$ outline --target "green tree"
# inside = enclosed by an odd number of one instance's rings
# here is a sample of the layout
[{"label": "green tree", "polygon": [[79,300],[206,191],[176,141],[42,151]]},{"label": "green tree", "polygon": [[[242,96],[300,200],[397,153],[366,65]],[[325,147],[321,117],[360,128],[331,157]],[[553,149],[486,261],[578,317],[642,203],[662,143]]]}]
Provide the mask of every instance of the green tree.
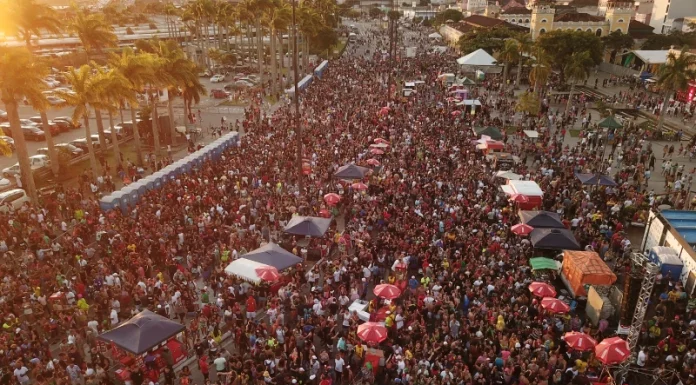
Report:
[{"label": "green tree", "polygon": [[34,36],[40,37],[45,32],[56,34],[61,33],[61,23],[56,12],[51,7],[36,0],[3,0],[0,4],[0,30],[8,35],[17,35],[24,41],[27,48],[32,49],[31,39]]},{"label": "green tree", "polygon": [[23,187],[34,204],[38,199],[35,182],[29,161],[29,157],[23,132],[21,126],[18,108],[22,100],[26,99],[33,103],[40,103],[39,108],[47,103],[43,92],[47,87],[42,79],[49,73],[48,68],[35,58],[27,48],[1,48],[0,53],[0,98],[6,108],[11,132],[14,139]]},{"label": "green tree", "polygon": [[550,32],[543,34],[537,39],[537,45],[545,51],[549,58],[552,68],[559,71],[562,80],[565,80],[565,70],[566,64],[573,54],[573,53],[587,51],[594,65],[598,65],[602,62],[603,52],[603,46],[601,40],[593,33],[584,31],[555,30]]},{"label": "green tree", "polygon": [[613,63],[618,52],[625,49],[632,49],[635,43],[633,38],[629,35],[617,30],[612,32],[606,36],[602,37],[601,39],[604,44],[605,49],[610,52],[610,62]]},{"label": "green tree", "polygon": [[477,29],[466,33],[461,36],[458,42],[458,45],[462,53],[466,54],[475,51],[482,48],[490,54],[500,51],[504,46],[506,39],[514,38],[516,36],[514,32],[506,28],[496,28],[494,29]]},{"label": "green tree", "polygon": [[383,15],[384,14],[382,10],[378,7],[373,7],[368,10],[368,14],[370,18],[374,19],[381,18]]},{"label": "green tree", "polygon": [[498,53],[498,59],[504,63],[503,76],[503,82],[504,88],[507,84],[507,80],[509,68],[511,64],[516,62],[521,61],[521,57],[519,47],[517,40],[513,39],[510,39],[505,41],[503,48]]},{"label": "green tree", "polygon": [[661,131],[664,124],[664,119],[670,100],[674,97],[676,92],[683,91],[687,89],[691,81],[696,80],[696,55],[689,53],[688,47],[683,47],[680,53],[669,52],[666,63],[661,66],[658,72],[658,77],[657,84],[663,93],[664,99],[656,130]]},{"label": "green tree", "polygon": [[101,53],[103,48],[112,47],[116,47],[118,43],[118,39],[111,24],[107,22],[103,14],[88,14],[83,10],[79,10],[69,24],[67,29],[77,34],[86,53],[89,61],[93,51]]},{"label": "green tree", "polygon": [[520,53],[518,63],[517,74],[515,84],[518,87],[520,83],[522,73],[522,69],[523,62],[527,61],[527,56],[531,51],[533,46],[533,42],[530,34],[525,32],[518,34],[515,38]]},{"label": "green tree", "polygon": [[524,92],[520,97],[515,107],[515,111],[523,113],[528,116],[536,116],[539,114],[541,105],[539,95],[533,92]]},{"label": "green tree", "polygon": [[444,24],[449,21],[451,21],[456,23],[462,20],[464,17],[463,13],[455,9],[447,9],[447,10],[440,12],[435,15],[434,21],[434,25],[440,25]]},{"label": "green tree", "polygon": [[532,67],[529,74],[530,85],[533,85],[533,93],[538,95],[540,88],[546,84],[551,73],[551,64],[548,55],[540,48],[536,47],[533,51]]},{"label": "green tree", "polygon": [[566,106],[565,113],[567,115],[569,111],[573,96],[574,91],[577,83],[583,81],[588,78],[590,69],[594,64],[588,51],[574,52],[564,67],[564,71],[567,77],[571,82],[571,86],[568,97],[568,101]]},{"label": "green tree", "polygon": [[669,32],[668,34],[656,34],[652,35],[642,44],[641,49],[646,50],[664,50],[668,49],[672,46],[680,47],[687,46],[696,46],[696,31],[685,33],[677,30]]}]

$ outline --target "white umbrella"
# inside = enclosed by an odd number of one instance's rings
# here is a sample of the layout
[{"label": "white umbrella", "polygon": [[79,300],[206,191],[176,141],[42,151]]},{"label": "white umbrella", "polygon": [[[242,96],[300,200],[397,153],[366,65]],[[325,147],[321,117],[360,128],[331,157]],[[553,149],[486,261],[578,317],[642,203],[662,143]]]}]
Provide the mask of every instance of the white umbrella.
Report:
[{"label": "white umbrella", "polygon": [[496,172],[495,176],[498,177],[510,180],[521,180],[522,176],[518,174],[512,172],[506,171],[501,170]]}]

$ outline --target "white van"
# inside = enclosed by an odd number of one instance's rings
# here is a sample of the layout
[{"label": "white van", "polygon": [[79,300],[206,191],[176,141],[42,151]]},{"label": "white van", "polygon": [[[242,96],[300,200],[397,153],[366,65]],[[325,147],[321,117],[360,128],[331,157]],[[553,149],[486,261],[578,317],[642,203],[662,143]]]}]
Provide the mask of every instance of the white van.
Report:
[{"label": "white van", "polygon": [[353,43],[356,42],[357,38],[357,34],[356,34],[352,32],[349,35],[349,42]]},{"label": "white van", "polygon": [[30,201],[26,193],[23,189],[13,189],[0,193],[0,212],[7,213],[10,209],[17,210],[21,208],[25,203]]}]

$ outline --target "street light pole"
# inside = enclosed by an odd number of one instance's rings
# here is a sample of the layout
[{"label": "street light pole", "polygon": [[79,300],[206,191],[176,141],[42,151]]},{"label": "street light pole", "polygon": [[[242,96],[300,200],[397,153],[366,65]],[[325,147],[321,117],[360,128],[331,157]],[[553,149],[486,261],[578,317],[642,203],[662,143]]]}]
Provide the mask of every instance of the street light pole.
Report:
[{"label": "street light pole", "polygon": [[299,82],[298,67],[297,33],[296,12],[296,4],[297,0],[292,0],[292,14],[293,36],[293,61],[294,83],[294,105],[295,109],[294,120],[294,127],[296,139],[296,144],[298,175],[298,187],[301,193],[303,185],[302,154],[302,132],[300,122],[300,118],[299,101],[300,91],[298,86]]}]

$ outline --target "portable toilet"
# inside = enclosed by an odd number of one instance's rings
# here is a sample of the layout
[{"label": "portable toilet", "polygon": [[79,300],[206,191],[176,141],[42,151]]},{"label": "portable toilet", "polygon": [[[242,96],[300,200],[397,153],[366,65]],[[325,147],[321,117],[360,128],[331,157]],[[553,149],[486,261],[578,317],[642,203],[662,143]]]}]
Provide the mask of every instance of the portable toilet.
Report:
[{"label": "portable toilet", "polygon": [[660,270],[663,276],[669,274],[672,281],[676,281],[681,279],[681,275],[683,268],[683,263],[677,254],[676,251],[669,247],[661,246],[654,246],[650,251],[648,257],[650,261],[660,267]]}]

